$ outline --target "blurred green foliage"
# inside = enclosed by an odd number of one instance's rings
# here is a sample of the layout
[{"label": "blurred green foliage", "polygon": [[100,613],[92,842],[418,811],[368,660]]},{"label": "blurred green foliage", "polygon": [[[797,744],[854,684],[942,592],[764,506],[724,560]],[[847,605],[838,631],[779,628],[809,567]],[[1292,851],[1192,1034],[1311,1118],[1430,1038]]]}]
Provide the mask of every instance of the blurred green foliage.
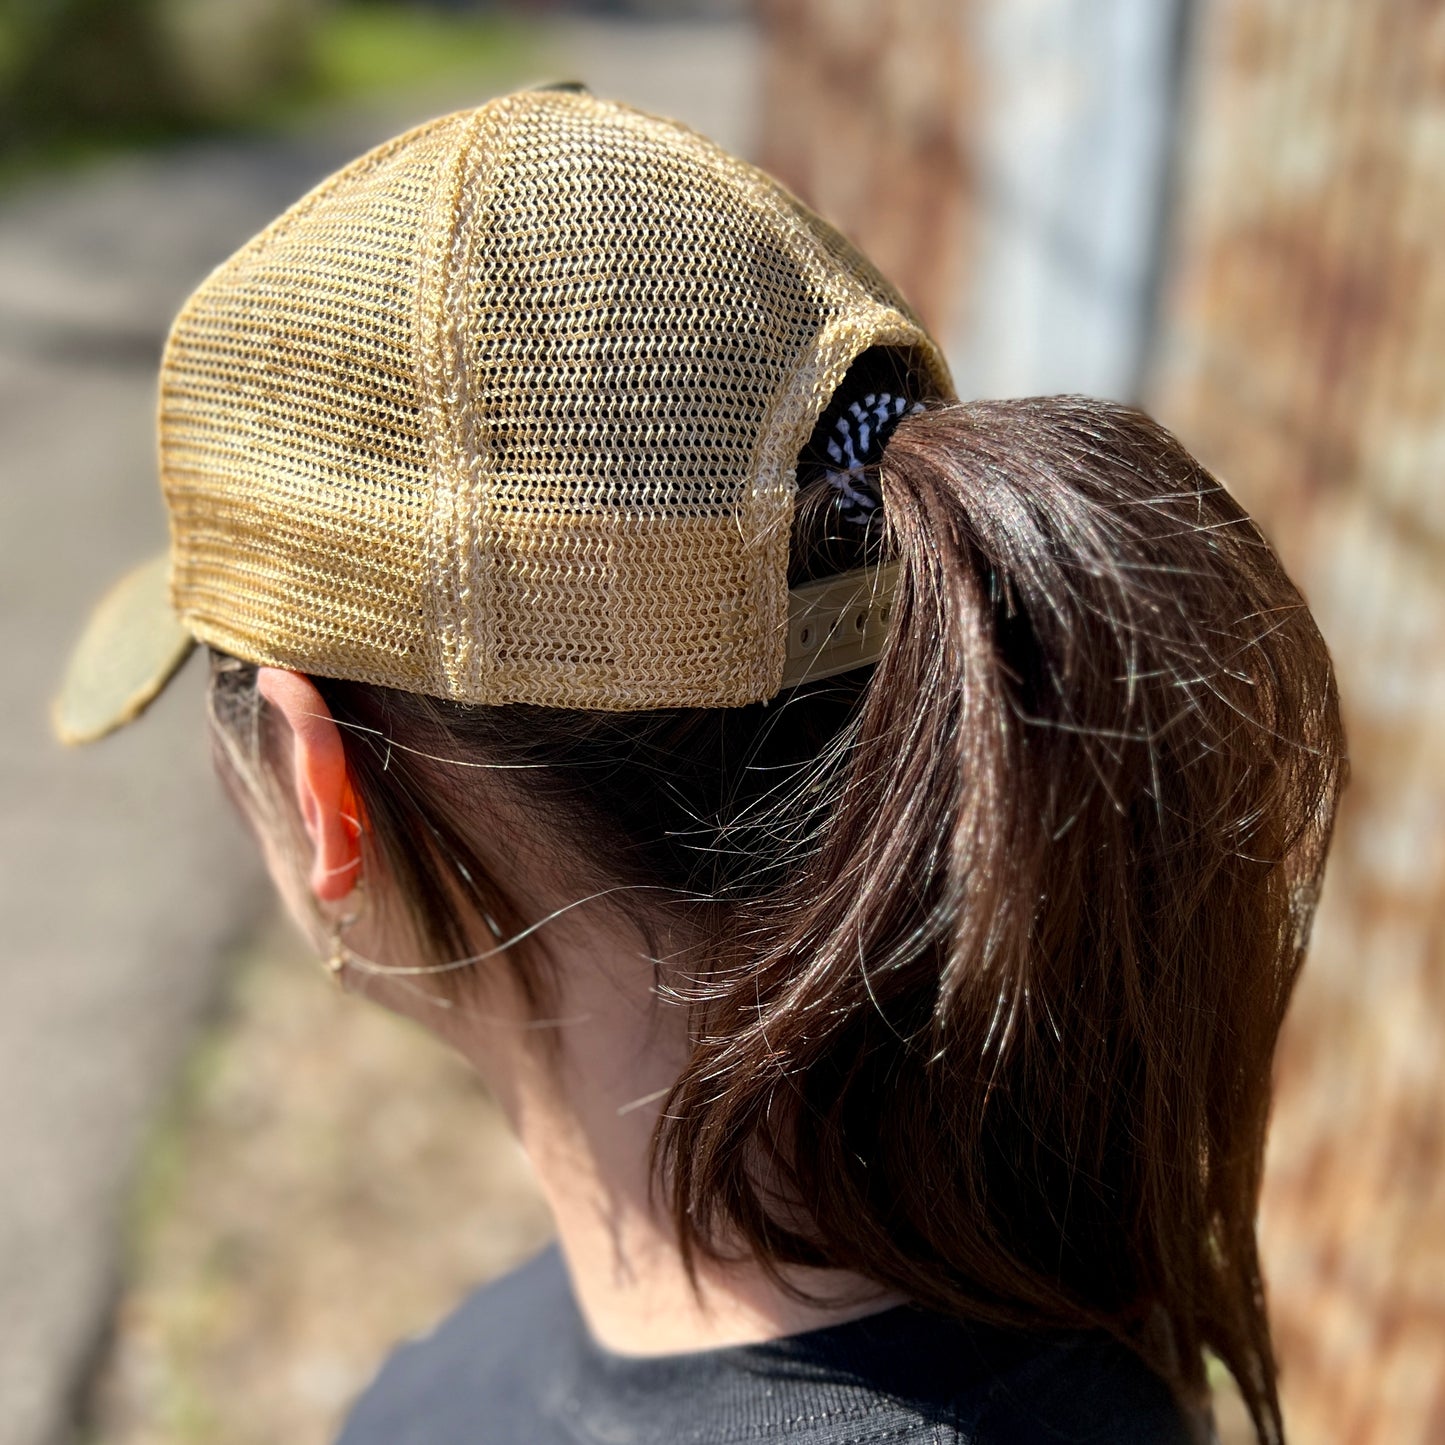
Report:
[{"label": "blurred green foliage", "polygon": [[105,148],[194,132],[285,120],[315,105],[516,65],[527,50],[525,26],[491,10],[393,0],[130,0],[0,0],[0,166],[7,170]]},{"label": "blurred green foliage", "polygon": [[61,145],[143,138],[236,121],[256,105],[300,86],[308,79],[325,0],[0,0],[0,136],[8,153],[42,151]]},{"label": "blurred green foliage", "polygon": [[532,28],[503,10],[400,3],[387,4],[371,2],[337,6],[325,17],[318,45],[314,48],[313,94],[328,99],[348,99],[391,89],[409,88],[471,74],[485,74],[525,67],[534,48]]}]

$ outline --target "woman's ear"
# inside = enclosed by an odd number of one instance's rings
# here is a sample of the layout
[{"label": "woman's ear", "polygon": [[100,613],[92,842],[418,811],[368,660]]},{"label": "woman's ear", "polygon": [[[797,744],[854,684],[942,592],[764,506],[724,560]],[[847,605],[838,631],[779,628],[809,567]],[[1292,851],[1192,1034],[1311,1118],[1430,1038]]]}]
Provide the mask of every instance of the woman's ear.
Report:
[{"label": "woman's ear", "polygon": [[309,885],[319,902],[336,902],[346,897],[361,880],[360,814],[348,774],[340,730],[316,687],[305,675],[270,667],[258,669],[258,690],[288,727],[292,739],[293,777],[297,805],[313,848]]}]

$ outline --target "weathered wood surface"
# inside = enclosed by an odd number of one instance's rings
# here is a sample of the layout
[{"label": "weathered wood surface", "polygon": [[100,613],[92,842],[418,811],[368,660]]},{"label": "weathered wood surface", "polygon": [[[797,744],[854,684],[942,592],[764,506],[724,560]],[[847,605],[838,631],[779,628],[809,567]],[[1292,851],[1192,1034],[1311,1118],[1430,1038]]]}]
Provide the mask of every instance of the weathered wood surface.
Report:
[{"label": "weathered wood surface", "polygon": [[[1308,596],[1337,657],[1350,733],[1354,780],[1341,822],[1314,948],[1285,1033],[1263,1213],[1264,1250],[1283,1366],[1286,1415],[1294,1441],[1405,1445],[1445,1440],[1445,240],[1445,4],[1440,0],[1194,0],[1179,137],[1163,250],[1165,288],[1140,350],[1153,357],[1145,398],[1260,516]],[[1011,9],[1011,0],[967,0],[867,6],[852,0],[764,0],[763,160],[847,230],[899,282],[955,353],[998,339],[970,334],[989,210],[1002,204],[980,169],[988,111],[1010,100],[981,37]]]},{"label": "weathered wood surface", "polygon": [[949,352],[960,394],[999,396],[1067,390],[1130,398],[1137,388],[1153,301],[1180,23],[1189,0],[922,0],[872,5],[853,0],[761,0],[766,55],[761,159],[859,243],[902,287]]},{"label": "weathered wood surface", "polygon": [[872,0],[757,0],[763,35],[763,117],[756,150],[759,163],[791,185],[807,202],[845,230],[902,290],[930,327],[946,333],[970,263],[971,154],[965,139],[974,103],[966,25],[973,0],[912,0],[907,4],[877,4]]},{"label": "weathered wood surface", "polygon": [[1159,346],[1155,407],[1260,516],[1307,594],[1337,658],[1355,769],[1313,948],[1285,1033],[1263,1215],[1263,1242],[1282,1357],[1286,1416],[1297,1440],[1401,1445],[1445,1440],[1445,244],[1445,5],[1384,0],[1214,0],[1202,12],[1174,238],[1174,269]]}]

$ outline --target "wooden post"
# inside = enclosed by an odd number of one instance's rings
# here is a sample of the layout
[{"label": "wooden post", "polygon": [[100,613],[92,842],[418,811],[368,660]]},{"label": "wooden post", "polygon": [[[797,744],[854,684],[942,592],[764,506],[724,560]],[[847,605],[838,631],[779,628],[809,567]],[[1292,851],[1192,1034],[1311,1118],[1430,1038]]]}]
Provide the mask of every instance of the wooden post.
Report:
[{"label": "wooden post", "polygon": [[1445,244],[1445,7],[1380,0],[1213,0],[1201,13],[1173,239],[1173,278],[1164,300],[1154,407],[1260,518],[1305,591],[1336,656],[1354,767],[1311,954],[1285,1030],[1263,1210],[1263,1247],[1282,1366],[1286,1419],[1295,1440],[1410,1445],[1445,1440]]}]

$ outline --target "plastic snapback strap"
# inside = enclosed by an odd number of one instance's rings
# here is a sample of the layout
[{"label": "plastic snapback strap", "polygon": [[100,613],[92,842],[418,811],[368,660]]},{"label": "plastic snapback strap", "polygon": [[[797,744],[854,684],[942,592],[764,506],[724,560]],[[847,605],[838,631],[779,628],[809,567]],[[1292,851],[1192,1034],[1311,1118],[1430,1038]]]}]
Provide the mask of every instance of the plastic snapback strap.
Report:
[{"label": "plastic snapback strap", "polygon": [[898,576],[897,562],[862,568],[793,587],[789,592],[789,619],[783,688],[825,678],[877,661],[882,654],[891,617]]}]

